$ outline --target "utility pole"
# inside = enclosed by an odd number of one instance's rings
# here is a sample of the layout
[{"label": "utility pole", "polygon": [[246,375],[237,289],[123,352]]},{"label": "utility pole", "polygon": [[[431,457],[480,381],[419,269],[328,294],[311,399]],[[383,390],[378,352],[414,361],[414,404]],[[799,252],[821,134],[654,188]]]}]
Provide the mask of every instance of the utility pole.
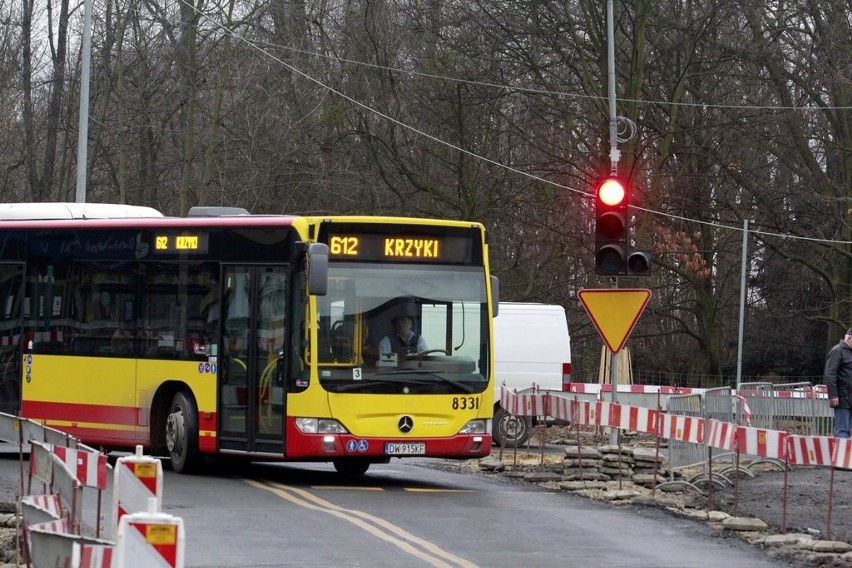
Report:
[{"label": "utility pole", "polygon": [[84,0],[84,20],[81,57],[82,61],[81,72],[80,102],[78,136],[77,169],[75,202],[80,203],[86,203],[87,155],[90,72],[91,48],[92,0]]}]

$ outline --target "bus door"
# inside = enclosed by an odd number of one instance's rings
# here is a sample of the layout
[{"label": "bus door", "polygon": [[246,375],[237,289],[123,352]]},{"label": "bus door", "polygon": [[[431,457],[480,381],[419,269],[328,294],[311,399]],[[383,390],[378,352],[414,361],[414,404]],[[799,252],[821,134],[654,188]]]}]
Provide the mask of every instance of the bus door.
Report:
[{"label": "bus door", "polygon": [[20,409],[21,381],[21,345],[23,301],[24,264],[19,263],[0,263],[0,411],[9,414],[17,414]]},{"label": "bus door", "polygon": [[224,265],[223,270],[221,349],[219,381],[220,450],[270,454],[282,457],[284,450],[285,385],[279,371],[285,367],[277,360],[286,353],[284,340],[285,308],[288,268],[284,266]]}]

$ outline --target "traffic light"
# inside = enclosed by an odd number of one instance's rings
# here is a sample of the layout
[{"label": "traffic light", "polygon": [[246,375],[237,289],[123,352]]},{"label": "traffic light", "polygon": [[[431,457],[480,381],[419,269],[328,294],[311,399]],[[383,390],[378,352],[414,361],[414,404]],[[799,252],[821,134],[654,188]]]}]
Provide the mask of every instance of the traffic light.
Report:
[{"label": "traffic light", "polygon": [[596,186],[595,195],[595,273],[601,276],[613,276],[626,275],[628,268],[628,199],[626,182],[617,177],[611,176],[601,180]]},{"label": "traffic light", "polygon": [[628,276],[651,276],[651,263],[652,255],[651,251],[643,250],[637,250],[635,251],[630,251],[628,255],[627,266],[627,272]]}]

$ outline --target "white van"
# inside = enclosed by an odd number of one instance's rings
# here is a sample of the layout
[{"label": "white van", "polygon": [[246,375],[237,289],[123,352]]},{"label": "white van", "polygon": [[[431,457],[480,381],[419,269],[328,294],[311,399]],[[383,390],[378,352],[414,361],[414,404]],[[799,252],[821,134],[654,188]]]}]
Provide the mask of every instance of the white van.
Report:
[{"label": "white van", "polygon": [[520,393],[524,392],[553,390],[560,392],[567,389],[572,369],[569,331],[564,307],[557,305],[530,303],[500,302],[498,314],[494,319],[495,363],[495,404],[493,424],[493,436],[496,444],[501,442],[510,447],[524,445],[528,439],[532,422],[529,418],[513,419],[500,405],[500,390],[503,385]]}]

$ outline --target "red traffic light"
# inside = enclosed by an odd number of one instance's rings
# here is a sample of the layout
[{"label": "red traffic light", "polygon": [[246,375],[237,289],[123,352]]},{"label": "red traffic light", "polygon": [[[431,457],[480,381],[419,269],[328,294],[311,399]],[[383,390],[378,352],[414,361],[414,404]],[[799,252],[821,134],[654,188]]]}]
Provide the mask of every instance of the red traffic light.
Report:
[{"label": "red traffic light", "polygon": [[628,204],[629,198],[626,182],[615,175],[601,179],[596,185],[595,190],[595,273],[601,276],[612,276],[625,275],[627,271],[627,256],[629,244],[629,225]]},{"label": "red traffic light", "polygon": [[626,190],[624,185],[620,179],[611,177],[604,180],[597,186],[597,198],[605,205],[611,207],[616,207],[625,203],[626,194]]}]

